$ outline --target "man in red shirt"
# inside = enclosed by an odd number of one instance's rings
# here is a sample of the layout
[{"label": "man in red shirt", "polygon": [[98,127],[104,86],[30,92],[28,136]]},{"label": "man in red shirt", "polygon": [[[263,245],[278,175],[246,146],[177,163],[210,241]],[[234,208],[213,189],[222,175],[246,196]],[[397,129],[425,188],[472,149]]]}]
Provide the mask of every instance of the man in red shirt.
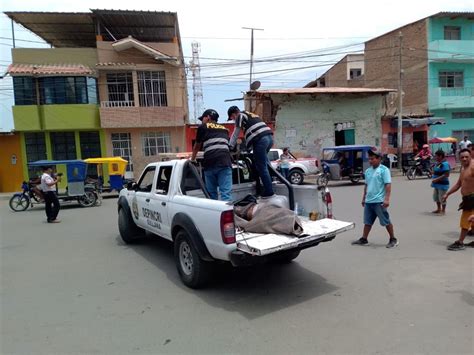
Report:
[{"label": "man in red shirt", "polygon": [[424,144],[421,151],[414,157],[419,157],[422,159],[421,162],[423,167],[428,170],[429,168],[430,170],[430,162],[432,157],[432,153],[430,149],[428,144]]}]

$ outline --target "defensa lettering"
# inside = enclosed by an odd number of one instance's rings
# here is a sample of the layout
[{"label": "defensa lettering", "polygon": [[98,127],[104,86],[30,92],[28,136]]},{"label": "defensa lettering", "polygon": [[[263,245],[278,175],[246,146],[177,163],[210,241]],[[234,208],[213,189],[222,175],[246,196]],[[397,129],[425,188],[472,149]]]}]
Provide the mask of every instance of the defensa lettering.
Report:
[{"label": "defensa lettering", "polygon": [[148,220],[151,220],[157,222],[162,223],[161,215],[159,212],[151,210],[147,208],[142,208],[142,212],[144,217]]}]

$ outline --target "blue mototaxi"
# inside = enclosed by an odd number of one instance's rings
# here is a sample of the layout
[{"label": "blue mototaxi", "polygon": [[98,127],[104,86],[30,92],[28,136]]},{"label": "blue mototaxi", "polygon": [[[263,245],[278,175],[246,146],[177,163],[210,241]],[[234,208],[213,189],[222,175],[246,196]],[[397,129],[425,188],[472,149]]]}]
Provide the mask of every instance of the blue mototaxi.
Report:
[{"label": "blue mototaxi", "polygon": [[375,147],[368,145],[342,145],[344,146],[324,147],[321,162],[323,172],[318,179],[318,184],[327,184],[327,181],[332,180],[338,180],[349,179],[353,184],[357,183],[362,179],[364,179],[364,172],[369,166],[368,155],[368,151]]},{"label": "blue mototaxi", "polygon": [[61,192],[57,189],[58,199],[61,201],[72,201],[76,200],[82,207],[90,207],[96,205],[99,198],[98,192],[95,185],[86,183],[87,163],[81,160],[41,160],[28,163],[28,166],[33,167],[39,167],[65,165],[66,169],[67,186],[65,192]]}]

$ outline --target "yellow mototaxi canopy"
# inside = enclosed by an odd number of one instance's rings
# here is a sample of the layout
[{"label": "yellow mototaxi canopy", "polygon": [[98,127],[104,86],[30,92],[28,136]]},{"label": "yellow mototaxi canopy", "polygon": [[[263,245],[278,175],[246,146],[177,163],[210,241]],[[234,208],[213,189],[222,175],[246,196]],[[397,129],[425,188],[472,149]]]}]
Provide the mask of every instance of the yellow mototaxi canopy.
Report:
[{"label": "yellow mototaxi canopy", "polygon": [[84,161],[89,164],[107,164],[108,166],[108,171],[110,175],[124,175],[128,161],[120,157],[103,157],[99,158],[93,158],[85,159]]}]

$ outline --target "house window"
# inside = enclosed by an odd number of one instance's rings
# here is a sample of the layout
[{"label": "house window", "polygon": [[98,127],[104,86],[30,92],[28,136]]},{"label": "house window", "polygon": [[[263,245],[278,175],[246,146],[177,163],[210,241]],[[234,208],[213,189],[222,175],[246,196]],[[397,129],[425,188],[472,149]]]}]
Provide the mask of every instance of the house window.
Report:
[{"label": "house window", "polygon": [[108,73],[106,77],[107,78],[108,98],[109,102],[126,102],[133,103],[134,99],[133,84],[132,73]]},{"label": "house window", "polygon": [[452,119],[465,119],[474,118],[474,112],[453,112],[452,115]]},{"label": "house window", "polygon": [[72,160],[77,159],[76,151],[75,134],[74,132],[53,132],[50,134],[51,140],[53,160]]},{"label": "house window", "polygon": [[444,39],[447,40],[461,40],[461,27],[457,26],[444,26]]},{"label": "house window", "polygon": [[36,84],[35,80],[31,77],[13,77],[14,94],[15,100],[15,105],[37,105],[36,96]]},{"label": "house window", "polygon": [[165,71],[140,71],[137,72],[138,78],[138,86],[140,106],[148,107],[153,106],[167,106],[167,95],[166,86]]},{"label": "house window", "polygon": [[393,148],[397,148],[398,146],[398,136],[397,132],[390,132],[392,133],[388,133],[388,146]]},{"label": "house window", "polygon": [[362,69],[358,68],[352,68],[354,69],[350,69],[350,79],[355,79],[361,76],[362,76]]},{"label": "house window", "polygon": [[[41,95],[41,104],[85,104],[89,103],[88,87],[91,86],[91,91],[96,92],[97,90],[94,78],[79,77],[46,77],[39,79],[39,83]],[[91,103],[97,103],[96,102],[89,102]]]},{"label": "house window", "polygon": [[[24,135],[26,151],[27,162],[31,162],[39,160],[43,160],[47,159],[46,146],[45,137],[44,133],[25,133]],[[29,167],[28,172],[29,178],[37,177],[38,167]]]},{"label": "house window", "polygon": [[439,86],[442,87],[446,88],[457,87],[462,87],[464,86],[463,82],[464,77],[462,71],[440,71],[439,74]]},{"label": "house window", "polygon": [[126,171],[133,171],[132,157],[131,140],[131,133],[111,133],[111,140],[113,149],[112,156],[119,156],[128,161],[128,165],[127,166]]},{"label": "house window", "polygon": [[142,134],[142,144],[143,152],[144,156],[154,156],[160,153],[166,153],[170,152],[170,132],[148,132]]},{"label": "house window", "polygon": [[86,81],[87,85],[87,96],[88,96],[87,100],[89,104],[98,104],[98,100],[97,79],[95,78],[87,77]]},{"label": "house window", "polygon": [[82,159],[93,158],[101,157],[100,140],[99,132],[79,132],[80,137],[81,155]]}]

